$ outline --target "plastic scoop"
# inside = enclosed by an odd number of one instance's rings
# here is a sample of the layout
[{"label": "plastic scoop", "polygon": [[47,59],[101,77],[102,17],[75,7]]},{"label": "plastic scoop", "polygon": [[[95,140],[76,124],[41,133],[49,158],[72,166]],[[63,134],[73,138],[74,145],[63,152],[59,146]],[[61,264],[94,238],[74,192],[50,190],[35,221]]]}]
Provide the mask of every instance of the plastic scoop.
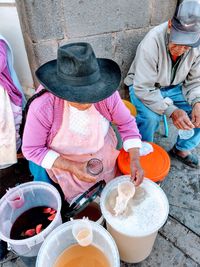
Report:
[{"label": "plastic scoop", "polygon": [[135,192],[135,187],[133,183],[128,181],[129,182],[124,182],[119,184],[118,187],[118,196],[116,198],[116,203],[114,209],[115,215],[117,216],[125,212],[127,205],[130,199],[134,196]]},{"label": "plastic scoop", "polygon": [[87,246],[91,244],[93,239],[93,236],[92,227],[89,221],[87,220],[77,220],[79,221],[74,221],[74,224],[72,228],[72,233],[74,237],[80,246]]}]

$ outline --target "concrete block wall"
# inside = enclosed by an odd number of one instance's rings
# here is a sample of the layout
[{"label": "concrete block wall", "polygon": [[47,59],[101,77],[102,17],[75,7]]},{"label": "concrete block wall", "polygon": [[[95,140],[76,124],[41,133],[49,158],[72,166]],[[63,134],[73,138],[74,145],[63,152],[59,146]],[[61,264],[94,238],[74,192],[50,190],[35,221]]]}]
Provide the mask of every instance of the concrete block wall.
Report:
[{"label": "concrete block wall", "polygon": [[15,0],[0,0],[0,34],[4,36],[9,43],[11,47],[13,52],[14,62],[14,67],[19,79],[22,86],[27,97],[29,97],[31,92],[31,88],[33,87],[33,81],[28,60],[26,51],[23,37],[20,25],[19,20],[18,14],[16,9]]},{"label": "concrete block wall", "polygon": [[[135,55],[136,49],[139,43],[146,33],[153,27],[167,20],[173,16],[177,0],[84,0],[25,0],[16,0],[17,7],[25,42],[31,68],[36,85],[37,83],[34,74],[35,70],[42,64],[57,57],[57,47],[68,42],[81,41],[88,41],[93,47],[97,57],[106,57],[115,60],[121,67],[123,79],[124,78]],[[122,81],[120,91],[123,98],[127,96]]]}]

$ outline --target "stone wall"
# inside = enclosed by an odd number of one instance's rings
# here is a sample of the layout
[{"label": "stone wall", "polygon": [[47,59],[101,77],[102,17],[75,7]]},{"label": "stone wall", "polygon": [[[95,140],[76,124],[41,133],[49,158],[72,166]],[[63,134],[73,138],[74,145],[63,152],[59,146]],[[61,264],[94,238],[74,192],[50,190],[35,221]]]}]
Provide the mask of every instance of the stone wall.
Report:
[{"label": "stone wall", "polygon": [[[152,27],[165,21],[173,16],[177,0],[16,0],[18,12],[31,68],[36,85],[37,83],[34,73],[37,67],[49,60],[56,58],[57,50],[58,46],[71,42],[78,41],[85,41],[91,43],[93,47],[97,57],[106,57],[115,60],[121,66],[123,78],[125,76],[132,61],[135,55],[136,49],[139,43],[144,36]],[[121,95],[125,98],[125,91],[122,82],[121,87]]]}]

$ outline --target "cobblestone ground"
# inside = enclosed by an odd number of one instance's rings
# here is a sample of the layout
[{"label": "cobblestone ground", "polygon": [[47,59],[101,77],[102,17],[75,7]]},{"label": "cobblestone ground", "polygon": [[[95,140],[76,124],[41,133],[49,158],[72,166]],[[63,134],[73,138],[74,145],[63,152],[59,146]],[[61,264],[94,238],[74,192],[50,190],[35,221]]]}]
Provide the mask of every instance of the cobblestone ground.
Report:
[{"label": "cobblestone ground", "polygon": [[[171,168],[168,176],[161,185],[161,186],[167,195],[170,205],[170,213],[167,222],[160,230],[155,242],[152,252],[146,260],[137,264],[129,264],[121,262],[121,267],[131,267],[135,266],[140,267],[170,267],[174,266],[179,267],[195,267],[200,266],[200,170],[190,168],[175,159],[171,159]],[[168,151],[174,144],[176,137],[176,132],[172,125],[169,125],[169,137],[165,139],[162,135],[163,131],[162,125],[156,137],[156,142]],[[34,266],[34,261],[29,260],[25,265],[22,260],[10,253],[6,259],[0,263],[0,267],[23,267],[27,266],[30,267]],[[196,151],[200,156],[200,147]]]}]

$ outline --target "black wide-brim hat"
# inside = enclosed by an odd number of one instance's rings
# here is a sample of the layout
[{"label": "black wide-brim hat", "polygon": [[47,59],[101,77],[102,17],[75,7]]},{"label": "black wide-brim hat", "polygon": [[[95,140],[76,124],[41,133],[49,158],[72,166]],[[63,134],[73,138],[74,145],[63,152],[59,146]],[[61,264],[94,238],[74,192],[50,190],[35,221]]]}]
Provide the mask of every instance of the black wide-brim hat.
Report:
[{"label": "black wide-brim hat", "polygon": [[37,69],[36,75],[41,84],[49,91],[56,96],[71,102],[84,103],[96,103],[112,95],[118,88],[121,78],[121,72],[117,63],[110,59],[100,58],[96,58],[93,50],[90,44],[86,43],[71,43],[58,48],[58,54],[57,59],[48,62]]}]

